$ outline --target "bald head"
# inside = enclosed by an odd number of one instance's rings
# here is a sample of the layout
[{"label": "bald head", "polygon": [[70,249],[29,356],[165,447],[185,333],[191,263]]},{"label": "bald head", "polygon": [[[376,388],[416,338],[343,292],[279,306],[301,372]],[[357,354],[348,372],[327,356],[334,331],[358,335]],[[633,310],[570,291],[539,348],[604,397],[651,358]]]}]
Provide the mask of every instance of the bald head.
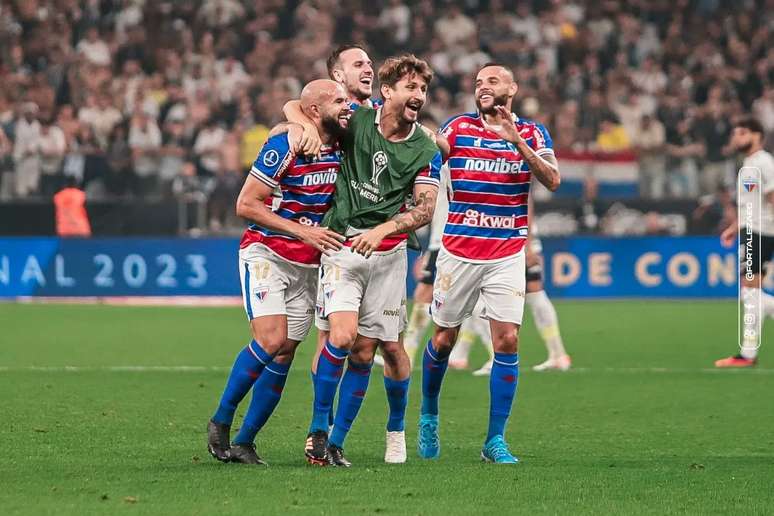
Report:
[{"label": "bald head", "polygon": [[315,124],[320,132],[333,137],[341,133],[348,126],[349,110],[349,104],[347,100],[347,93],[342,85],[332,80],[326,79],[320,79],[309,82],[303,89],[300,98],[301,109]]},{"label": "bald head", "polygon": [[339,96],[346,97],[346,93],[341,85],[333,80],[325,79],[319,79],[310,82],[302,89],[300,100],[302,110],[309,115],[311,106],[315,105],[319,106]]}]

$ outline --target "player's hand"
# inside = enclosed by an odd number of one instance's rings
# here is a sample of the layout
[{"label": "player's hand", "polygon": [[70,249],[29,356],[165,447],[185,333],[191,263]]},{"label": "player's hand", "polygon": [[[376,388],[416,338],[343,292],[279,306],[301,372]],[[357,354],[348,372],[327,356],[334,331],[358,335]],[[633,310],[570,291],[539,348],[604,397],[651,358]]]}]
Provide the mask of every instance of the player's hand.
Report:
[{"label": "player's hand", "polygon": [[509,110],[504,106],[499,105],[494,108],[496,113],[491,124],[484,119],[482,121],[486,128],[495,133],[503,139],[507,141],[515,144],[523,140],[513,122],[512,116]]},{"label": "player's hand", "polygon": [[303,242],[326,254],[330,251],[335,251],[341,249],[342,243],[346,240],[345,237],[325,227],[305,226],[301,226],[297,236]]},{"label": "player's hand", "polygon": [[355,237],[352,241],[351,246],[352,251],[356,252],[368,258],[376,250],[377,250],[386,235],[379,227],[377,227]]},{"label": "player's hand", "polygon": [[306,156],[318,156],[322,145],[322,142],[316,127],[310,124],[303,124],[303,132],[299,144],[299,153]]},{"label": "player's hand", "polygon": [[720,239],[721,243],[724,247],[732,247],[736,243],[737,235],[737,229],[734,224],[721,233]]}]

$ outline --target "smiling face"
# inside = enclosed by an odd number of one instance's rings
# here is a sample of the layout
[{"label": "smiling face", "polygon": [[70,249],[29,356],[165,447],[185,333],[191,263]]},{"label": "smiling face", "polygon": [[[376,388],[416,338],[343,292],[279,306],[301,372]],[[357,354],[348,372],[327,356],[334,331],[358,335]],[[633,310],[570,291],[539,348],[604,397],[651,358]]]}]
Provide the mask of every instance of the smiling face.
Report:
[{"label": "smiling face", "polygon": [[495,106],[499,105],[509,107],[510,103],[518,88],[510,72],[502,66],[487,66],[480,71],[476,76],[474,97],[478,110],[485,114],[494,114],[495,110]]},{"label": "smiling face", "polygon": [[351,48],[341,53],[338,60],[338,64],[334,68],[331,73],[333,79],[343,85],[349,95],[360,101],[366,100],[372,96],[374,77],[374,72],[371,61],[367,53],[363,50],[359,48]]},{"label": "smiling face", "polygon": [[393,87],[386,85],[382,86],[381,92],[385,100],[385,109],[397,115],[399,119],[406,123],[413,123],[417,121],[419,113],[426,101],[428,85],[424,78],[419,74],[412,72],[405,75],[398,80]]},{"label": "smiling face", "polygon": [[341,135],[347,128],[350,115],[350,109],[346,91],[340,84],[336,84],[323,98],[319,107],[321,115],[321,124],[326,131],[333,135]]}]

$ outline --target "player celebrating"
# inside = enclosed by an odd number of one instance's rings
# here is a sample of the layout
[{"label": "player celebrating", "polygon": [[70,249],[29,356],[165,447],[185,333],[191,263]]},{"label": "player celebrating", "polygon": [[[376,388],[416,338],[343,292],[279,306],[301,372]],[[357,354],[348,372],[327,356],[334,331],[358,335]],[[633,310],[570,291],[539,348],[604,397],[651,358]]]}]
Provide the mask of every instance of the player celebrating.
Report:
[{"label": "player celebrating", "polygon": [[[380,365],[384,367],[384,384],[389,407],[386,432],[385,461],[389,463],[403,463],[406,459],[405,430],[405,413],[407,405],[411,365],[410,359],[403,347],[401,334],[396,342],[380,342],[381,353],[386,357],[386,364],[382,357],[374,356],[382,361]],[[328,57],[327,64],[329,76],[344,86],[349,95],[350,107],[354,110],[361,106],[374,107],[382,103],[378,100],[371,100],[373,79],[372,62],[363,48],[357,45],[344,45],[339,47]],[[313,384],[320,352],[328,341],[330,326],[323,309],[324,294],[321,280],[318,290],[315,324],[318,329],[318,342],[311,369]],[[290,101],[285,110],[289,119],[305,124],[305,132],[313,141],[314,126],[309,124],[297,109],[296,101]],[[346,390],[340,393],[339,403],[346,405],[359,401],[340,397],[353,394]],[[400,333],[405,329],[405,300],[401,303]],[[329,427],[333,426],[333,406],[329,418]]]},{"label": "player celebrating", "polygon": [[[351,465],[343,456],[343,442],[359,410],[367,388],[375,350],[380,343],[398,343],[407,268],[406,244],[410,232],[431,220],[437,194],[441,156],[436,146],[417,124],[418,114],[424,104],[432,72],[426,63],[411,54],[386,60],[379,71],[380,89],[385,104],[377,110],[362,108],[355,111],[351,118],[347,137],[343,139],[343,159],[332,209],[324,220],[332,230],[343,232],[349,239],[346,248],[323,258],[324,313],[330,320],[330,336],[319,356],[315,378],[315,395],[312,420],[305,450],[306,459],[313,464]],[[348,368],[341,381],[338,406],[333,428],[328,436],[328,415],[348,356]],[[405,204],[412,191],[414,205],[406,211]]]},{"label": "player celebrating", "polygon": [[481,455],[484,460],[499,463],[515,463],[519,460],[511,454],[504,439],[504,430],[515,394],[518,375],[518,332],[522,319],[525,290],[525,259],[523,249],[528,235],[528,197],[531,173],[552,192],[559,188],[560,178],[554,155],[537,126],[514,117],[511,111],[512,100],[518,88],[509,69],[497,64],[487,64],[478,72],[475,84],[475,96],[478,112],[459,115],[448,121],[440,132],[439,144],[448,156],[452,189],[447,222],[438,259],[431,310],[436,329],[423,354],[423,395],[419,425],[418,451],[422,458],[437,458],[440,452],[438,432],[438,405],[440,390],[450,353],[463,320],[471,314],[479,297],[483,298],[485,317],[489,319],[495,357],[490,380],[490,406],[489,429]]},{"label": "player celebrating", "polygon": [[[736,151],[744,155],[742,170],[747,167],[760,171],[760,186],[760,192],[755,187],[747,189],[742,183],[742,176],[740,172],[738,190],[740,204],[758,205],[758,195],[762,196],[761,218],[753,217],[750,224],[740,225],[737,219],[721,233],[721,241],[724,246],[732,246],[738,236],[746,243],[752,238],[751,261],[752,273],[747,275],[747,265],[740,266],[742,286],[740,292],[742,299],[761,299],[761,311],[764,316],[774,317],[774,297],[761,291],[761,274],[763,265],[771,260],[774,249],[774,157],[763,148],[764,132],[762,124],[754,118],[743,118],[735,124],[731,137],[730,145]],[[743,338],[740,354],[715,361],[715,366],[721,368],[734,368],[752,367],[757,364],[758,345],[762,322],[755,311],[756,304],[742,303],[745,320],[754,320],[756,327],[755,335]]]},{"label": "player celebrating", "polygon": [[[343,237],[319,225],[330,205],[340,161],[335,141],[348,125],[349,108],[343,88],[329,79],[310,82],[301,93],[301,107],[322,135],[324,144],[319,158],[308,159],[298,155],[301,144],[301,128],[293,124],[276,127],[259,154],[237,200],[237,214],[253,222],[245,232],[240,244],[239,267],[245,307],[254,339],[237,356],[218,408],[208,425],[208,451],[218,460],[254,464],[266,464],[255,452],[254,438],[273,411],[279,401],[296,347],[306,336],[311,324],[317,286],[317,272],[321,252],[340,249]],[[253,396],[240,431],[229,449],[229,435],[236,408],[252,386]],[[278,187],[282,195],[278,208],[272,212],[272,193]]]}]

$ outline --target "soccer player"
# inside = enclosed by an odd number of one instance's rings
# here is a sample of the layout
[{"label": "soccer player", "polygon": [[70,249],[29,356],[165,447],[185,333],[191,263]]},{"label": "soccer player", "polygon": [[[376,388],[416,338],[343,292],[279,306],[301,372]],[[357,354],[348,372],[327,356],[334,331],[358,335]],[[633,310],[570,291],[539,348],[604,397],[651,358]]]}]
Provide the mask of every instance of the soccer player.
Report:
[{"label": "soccer player", "polygon": [[523,249],[528,236],[528,197],[532,174],[552,192],[559,188],[560,176],[554,155],[537,125],[518,119],[511,111],[512,100],[518,89],[511,71],[499,64],[487,64],[478,72],[475,83],[475,96],[478,112],[459,115],[449,120],[440,131],[438,143],[448,157],[452,189],[448,217],[438,258],[431,311],[436,329],[423,354],[423,395],[419,425],[418,452],[422,458],[437,458],[440,452],[439,425],[439,395],[449,356],[463,320],[471,314],[480,296],[483,300],[485,317],[489,319],[495,357],[490,379],[490,408],[488,433],[481,454],[482,459],[497,463],[518,463],[504,440],[505,427],[515,395],[518,375],[518,331],[522,320],[525,291],[525,254]]},{"label": "soccer player", "polygon": [[[427,63],[410,54],[386,60],[379,70],[380,92],[385,104],[377,110],[361,107],[352,114],[347,137],[343,139],[343,159],[333,206],[324,221],[332,230],[344,232],[348,247],[323,258],[324,313],[330,320],[330,335],[319,357],[314,381],[315,395],[312,420],[305,450],[306,459],[312,464],[350,466],[342,451],[344,440],[359,410],[366,391],[376,347],[383,344],[385,361],[389,364],[391,353],[386,352],[388,345],[401,346],[399,340],[407,267],[406,245],[412,231],[431,221],[437,195],[441,157],[438,148],[417,123],[418,114],[424,104],[432,73]],[[395,388],[402,394],[400,399],[392,399],[392,389],[387,388],[391,412],[405,413],[408,376],[403,383]],[[338,388],[339,400],[333,427],[328,436],[328,416]],[[405,462],[405,435],[402,429],[403,457],[398,462]],[[413,190],[412,207],[404,207]],[[393,402],[402,404],[402,410],[393,410]],[[344,363],[349,355],[347,371],[343,373]]]},{"label": "soccer player", "polygon": [[[761,299],[761,311],[764,316],[774,317],[774,297],[761,290],[761,275],[764,264],[770,261],[774,252],[774,157],[763,148],[764,132],[762,124],[756,119],[748,117],[739,120],[735,125],[731,135],[730,145],[735,151],[744,155],[743,166],[760,171],[760,183],[748,188],[741,184],[743,175],[739,175],[739,202],[745,204],[750,203],[757,207],[758,196],[762,195],[761,218],[753,217],[749,225],[736,220],[721,233],[721,243],[728,247],[735,243],[738,235],[742,242],[747,242],[750,237],[746,231],[752,232],[752,274],[748,276],[746,272],[746,265],[740,266],[742,299]],[[758,345],[762,322],[754,311],[755,304],[742,303],[745,320],[752,318],[757,326],[756,335],[743,338],[739,354],[715,361],[715,366],[721,368],[735,368],[752,367],[757,365]]]},{"label": "soccer player", "polygon": [[[401,463],[406,461],[405,428],[405,412],[407,404],[411,363],[402,343],[402,333],[406,326],[405,300],[401,303],[400,326],[401,334],[396,342],[380,342],[380,349],[386,360],[380,356],[376,356],[384,370],[384,384],[389,406],[386,432],[385,461],[389,463]],[[372,99],[373,73],[372,62],[364,49],[358,45],[344,45],[339,47],[328,57],[327,64],[329,77],[343,85],[347,91],[351,109],[355,110],[361,107],[377,107],[382,104],[380,99]],[[314,383],[319,355],[328,340],[330,326],[323,309],[324,294],[321,280],[318,288],[315,324],[318,329],[318,341],[311,368],[312,379]],[[309,124],[299,112],[296,102],[289,102],[285,110],[288,118],[303,124],[311,142],[314,138],[315,127]],[[340,393],[339,403],[350,405],[358,400],[342,399],[341,394],[352,396],[350,390]],[[333,405],[329,417],[329,427],[333,428]]]},{"label": "soccer player", "polygon": [[[547,360],[532,367],[539,372],[552,370],[567,371],[571,366],[571,359],[565,350],[560,331],[556,310],[545,292],[543,284],[543,266],[542,243],[535,233],[535,226],[530,220],[530,233],[526,247],[526,304],[530,307],[535,324],[548,352]],[[449,357],[449,367],[463,369],[467,367],[469,352],[472,343],[477,336],[490,354],[490,359],[479,369],[472,373],[476,376],[488,376],[491,372],[494,356],[488,328],[475,315],[463,323],[458,341]],[[544,127],[538,124],[546,139],[547,146],[550,146],[550,137]],[[481,312],[480,305],[474,310],[474,314]]]},{"label": "soccer player", "polygon": [[[279,401],[296,347],[305,338],[312,323],[317,285],[317,274],[321,252],[338,250],[344,237],[319,225],[331,204],[340,160],[336,140],[348,125],[349,109],[344,89],[330,79],[310,82],[301,93],[301,107],[322,135],[324,144],[319,157],[307,158],[299,155],[302,129],[294,124],[282,124],[274,129],[256,159],[237,200],[237,215],[252,221],[240,242],[239,267],[245,308],[254,338],[237,356],[218,407],[208,425],[208,450],[217,460],[254,464],[266,464],[256,453],[254,439],[273,411]],[[252,386],[253,396],[241,429],[229,448],[230,430],[236,408]],[[276,188],[282,192],[278,207],[272,211],[273,195]]]}]

